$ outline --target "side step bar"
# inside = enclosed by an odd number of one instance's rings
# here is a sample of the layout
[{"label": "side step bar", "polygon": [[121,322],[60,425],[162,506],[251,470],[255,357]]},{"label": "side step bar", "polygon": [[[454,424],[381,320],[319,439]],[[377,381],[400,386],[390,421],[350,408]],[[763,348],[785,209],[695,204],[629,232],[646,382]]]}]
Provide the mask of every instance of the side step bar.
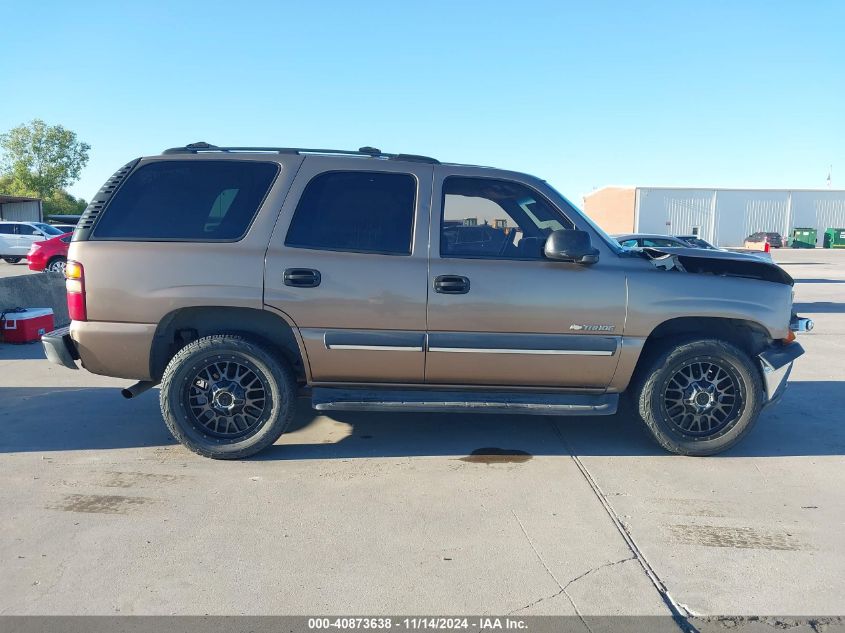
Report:
[{"label": "side step bar", "polygon": [[319,411],[391,411],[414,412],[470,412],[479,413],[586,416],[591,415],[614,415],[617,410],[619,394],[573,394],[526,392],[389,389],[380,390],[315,387],[312,393],[312,407]]}]

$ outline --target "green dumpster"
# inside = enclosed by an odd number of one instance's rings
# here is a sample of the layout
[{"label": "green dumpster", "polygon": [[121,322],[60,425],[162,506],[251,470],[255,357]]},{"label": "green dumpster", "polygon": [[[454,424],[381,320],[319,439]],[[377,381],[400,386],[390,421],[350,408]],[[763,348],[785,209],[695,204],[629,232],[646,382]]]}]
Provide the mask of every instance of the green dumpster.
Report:
[{"label": "green dumpster", "polygon": [[815,248],[817,240],[817,232],[815,228],[801,228],[797,227],[792,229],[792,233],[790,239],[790,246],[793,248]]},{"label": "green dumpster", "polygon": [[823,248],[845,248],[845,228],[828,228],[825,232],[823,242]]}]

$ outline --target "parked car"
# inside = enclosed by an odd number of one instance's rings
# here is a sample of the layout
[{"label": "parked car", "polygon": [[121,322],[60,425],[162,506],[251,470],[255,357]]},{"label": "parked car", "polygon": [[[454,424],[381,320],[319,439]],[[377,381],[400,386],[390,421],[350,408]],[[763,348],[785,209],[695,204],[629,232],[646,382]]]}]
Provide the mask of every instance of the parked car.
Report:
[{"label": "parked car", "polygon": [[451,164],[420,156],[384,153],[369,147],[351,152],[284,148],[220,148],[200,142],[129,162],[111,177],[89,205],[72,238],[66,272],[70,326],[42,337],[49,359],[75,370],[77,358],[90,372],[139,381],[122,392],[131,398],[160,383],[160,410],[172,435],[200,456],[240,459],[273,444],[292,422],[297,394],[307,395],[318,411],[458,411],[559,415],[611,415],[624,396],[657,442],[667,450],[685,455],[708,455],[727,449],[746,435],[763,409],[781,395],[794,360],[804,352],[792,332],[808,322],[792,318],[792,278],[778,267],[751,256],[719,251],[623,248],[543,180],[518,172]]},{"label": "parked car", "polygon": [[58,272],[64,274],[66,265],[68,250],[72,235],[70,232],[56,237],[33,243],[27,255],[28,266],[30,270],[41,271]]},{"label": "parked car", "polygon": [[17,263],[26,256],[32,244],[47,239],[63,234],[64,232],[46,223],[31,222],[0,221],[0,257],[8,263]]},{"label": "parked car", "polygon": [[783,240],[781,234],[774,232],[755,232],[744,239],[744,248],[754,250],[768,251],[771,248],[783,248]]},{"label": "parked car", "polygon": [[689,248],[691,245],[680,239],[672,236],[652,234],[625,234],[623,235],[615,235],[614,238],[623,246],[629,248],[659,248],[663,247],[678,248]]}]

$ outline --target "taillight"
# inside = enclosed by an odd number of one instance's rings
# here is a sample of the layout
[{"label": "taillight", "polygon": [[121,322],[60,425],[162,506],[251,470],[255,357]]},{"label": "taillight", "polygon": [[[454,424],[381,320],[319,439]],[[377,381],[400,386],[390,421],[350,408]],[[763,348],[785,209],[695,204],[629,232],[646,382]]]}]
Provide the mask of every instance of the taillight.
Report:
[{"label": "taillight", "polygon": [[67,261],[65,270],[66,282],[67,300],[69,315],[72,320],[81,321],[87,321],[87,315],[85,295],[84,269],[80,263],[73,261]]}]

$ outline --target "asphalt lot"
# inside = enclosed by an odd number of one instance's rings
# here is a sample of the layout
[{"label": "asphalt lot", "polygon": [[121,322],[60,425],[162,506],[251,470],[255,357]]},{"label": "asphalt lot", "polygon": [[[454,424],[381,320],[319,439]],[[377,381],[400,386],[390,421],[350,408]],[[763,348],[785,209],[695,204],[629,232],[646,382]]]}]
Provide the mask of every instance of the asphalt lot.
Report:
[{"label": "asphalt lot", "polygon": [[26,259],[22,259],[21,261],[15,264],[10,264],[0,259],[0,278],[16,276],[33,273],[36,271],[31,271],[28,267],[28,263]]},{"label": "asphalt lot", "polygon": [[[125,402],[116,389],[128,383],[48,365],[37,346],[0,345],[0,614],[444,614],[467,613],[572,614],[668,614],[670,604],[686,615],[746,614],[842,615],[845,560],[845,429],[842,422],[845,371],[845,252],[782,250],[774,256],[796,279],[797,312],[815,318],[816,330],[800,338],[808,353],[797,362],[790,388],[779,406],[765,411],[750,437],[729,453],[708,459],[666,455],[628,418],[552,418],[461,415],[316,415],[303,401],[294,431],[258,458],[229,464],[195,456],[171,440],[158,412],[157,390]],[[484,447],[525,454],[473,458]]]}]

